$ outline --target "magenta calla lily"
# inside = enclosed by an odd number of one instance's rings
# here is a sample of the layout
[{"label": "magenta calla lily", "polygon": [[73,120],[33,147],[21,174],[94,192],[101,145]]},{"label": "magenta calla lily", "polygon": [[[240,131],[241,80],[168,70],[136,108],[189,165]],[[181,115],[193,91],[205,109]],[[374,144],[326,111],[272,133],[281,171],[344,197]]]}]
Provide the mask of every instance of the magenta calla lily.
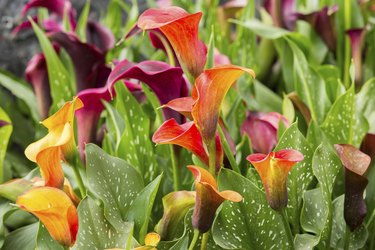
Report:
[{"label": "magenta calla lily", "polygon": [[[182,69],[178,67],[172,67],[164,62],[154,61],[145,61],[135,64],[125,60],[117,64],[108,78],[108,82],[107,85],[110,90],[117,81],[124,79],[135,79],[143,82],[151,88],[159,100],[162,105],[167,103],[171,100],[181,97],[186,97],[188,94],[188,86],[184,77]],[[175,111],[168,109],[163,110],[166,119],[175,118],[180,123],[184,121],[183,117]]]},{"label": "magenta calla lily", "polygon": [[279,27],[290,29],[290,30],[294,28],[295,21],[295,17],[291,14],[293,14],[295,10],[295,0],[266,0],[264,4],[264,5],[266,9],[270,14],[275,25]]},{"label": "magenta calla lily", "polygon": [[289,123],[285,117],[280,114],[275,112],[265,113],[253,112],[249,113],[246,119],[241,127],[241,134],[247,134],[251,140],[252,144],[254,150],[259,153],[268,154],[274,148],[277,143],[277,132],[280,120],[282,121],[286,127],[289,127]]},{"label": "magenta calla lily", "polygon": [[109,50],[113,48],[115,45],[115,39],[113,35],[109,29],[98,22],[92,21],[93,20],[88,20],[86,30],[86,38],[88,43],[93,45],[97,48],[103,53],[105,53]]},{"label": "magenta calla lily", "polygon": [[362,64],[362,47],[365,39],[365,35],[366,31],[364,28],[358,28],[356,29],[351,29],[347,31],[347,35],[349,36],[351,42],[352,54],[355,70],[355,80],[356,84],[361,84],[362,82],[363,75]]}]

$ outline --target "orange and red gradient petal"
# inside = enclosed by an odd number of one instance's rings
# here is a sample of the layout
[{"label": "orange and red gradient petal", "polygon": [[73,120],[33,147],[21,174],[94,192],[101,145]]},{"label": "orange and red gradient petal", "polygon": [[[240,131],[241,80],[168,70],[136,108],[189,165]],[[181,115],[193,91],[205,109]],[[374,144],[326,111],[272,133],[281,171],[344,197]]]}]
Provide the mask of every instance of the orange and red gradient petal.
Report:
[{"label": "orange and red gradient petal", "polygon": [[191,113],[193,107],[194,101],[192,98],[193,97],[180,97],[182,98],[177,98],[170,101],[166,104],[162,105],[162,108],[169,108],[178,112],[183,115],[190,120],[193,120]]},{"label": "orange and red gradient petal", "polygon": [[21,208],[33,214],[41,220],[41,221],[46,227],[52,237],[61,244],[67,246],[72,246],[75,241],[78,228],[78,217],[76,208],[67,195],[62,191],[58,189],[49,187],[40,187],[29,190],[17,198],[16,204]]},{"label": "orange and red gradient petal", "polygon": [[226,66],[221,66],[206,70],[197,78],[192,93],[192,97],[195,102],[192,110],[192,114],[194,121],[202,136],[204,142],[207,146],[215,136],[219,117],[219,114],[222,102],[228,90],[237,79],[245,73],[247,73],[255,77],[255,73],[250,69],[231,65]]},{"label": "orange and red gradient petal", "polygon": [[190,14],[181,8],[177,7],[168,7],[160,9],[148,9],[140,16],[137,23],[140,28],[144,30],[159,29],[166,37],[172,46],[181,64],[185,66],[192,76],[196,77],[203,71],[206,61],[207,48],[203,42],[199,40],[198,33],[198,28],[202,13],[200,12],[194,14]]}]

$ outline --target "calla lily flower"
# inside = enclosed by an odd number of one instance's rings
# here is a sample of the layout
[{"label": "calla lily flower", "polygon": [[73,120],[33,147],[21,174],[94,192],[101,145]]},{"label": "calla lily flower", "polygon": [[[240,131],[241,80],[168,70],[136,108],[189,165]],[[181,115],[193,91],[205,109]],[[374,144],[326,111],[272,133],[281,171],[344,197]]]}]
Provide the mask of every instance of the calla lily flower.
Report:
[{"label": "calla lily flower", "polygon": [[218,191],[218,187],[215,178],[206,170],[200,167],[189,165],[188,168],[192,173],[194,177],[195,181],[196,195],[196,201],[192,220],[193,228],[198,229],[202,233],[207,232],[211,227],[214,220],[216,211],[219,206],[226,200],[234,202],[239,202],[243,200],[242,196],[238,193],[234,191],[228,190],[222,191]]},{"label": "calla lily flower", "polygon": [[162,219],[158,223],[155,228],[155,231],[160,235],[163,240],[173,240],[170,234],[175,234],[178,229],[179,222],[183,221],[186,214],[190,208],[194,206],[196,197],[195,192],[191,191],[178,191],[167,194],[162,200],[164,211]]},{"label": "calla lily flower", "polygon": [[362,49],[365,38],[366,29],[362,28],[357,28],[359,29],[352,29],[347,31],[347,35],[349,36],[351,42],[352,52],[352,56],[354,64],[355,70],[355,80],[356,84],[362,84],[362,78],[363,74],[362,69]]},{"label": "calla lily flower", "polygon": [[86,30],[86,35],[87,43],[93,45],[97,48],[103,53],[105,53],[111,49],[115,46],[115,40],[114,36],[110,30],[106,27],[102,25],[98,22],[90,20],[88,20]]},{"label": "calla lily flower", "polygon": [[280,120],[282,121],[287,128],[290,125],[286,118],[280,114],[276,112],[264,113],[257,112],[249,113],[246,119],[241,127],[241,134],[247,134],[251,140],[252,145],[254,150],[259,153],[267,154],[272,151],[272,150],[277,143],[277,132]]},{"label": "calla lily flower", "polygon": [[177,7],[167,7],[160,9],[149,9],[142,13],[137,22],[138,27],[144,30],[150,30],[159,29],[164,34],[176,53],[181,65],[185,66],[193,77],[197,77],[203,70],[206,62],[206,57],[207,49],[203,42],[198,39],[198,28],[199,22],[202,16],[201,12],[190,14],[181,8]]},{"label": "calla lily flower", "polygon": [[80,99],[77,98],[72,101],[67,103],[59,110],[55,114],[41,122],[48,130],[48,134],[41,139],[31,144],[26,148],[25,153],[26,157],[33,162],[37,162],[40,167],[41,173],[45,181],[47,186],[62,188],[64,181],[64,174],[61,166],[62,154],[64,159],[69,159],[72,155],[75,149],[73,125],[74,117],[74,112],[82,107],[83,105]]},{"label": "calla lily flower", "polygon": [[43,119],[48,117],[49,109],[51,105],[52,101],[50,93],[50,87],[49,83],[47,67],[45,58],[43,54],[39,53],[32,57],[28,63],[25,72],[25,76],[27,81],[31,83],[35,92],[36,97],[40,114]]},{"label": "calla lily flower", "polygon": [[75,241],[78,228],[78,217],[75,205],[72,202],[64,192],[58,189],[49,187],[40,187],[29,190],[17,198],[16,204],[22,209],[31,213],[40,219],[47,229],[52,237],[61,244],[65,246],[72,246]]},{"label": "calla lily flower", "polygon": [[157,250],[156,246],[159,244],[160,240],[160,235],[156,233],[149,233],[145,236],[144,243],[145,241],[145,245],[140,247],[135,248],[132,250]]},{"label": "calla lily flower", "polygon": [[294,13],[295,7],[295,0],[266,0],[264,4],[266,10],[268,11],[272,18],[274,25],[278,27],[285,28],[292,30],[294,27],[295,22],[295,18],[292,14]]},{"label": "calla lily flower", "polygon": [[[171,144],[178,145],[185,148],[190,151],[200,159],[204,163],[208,166],[209,162],[209,157],[205,149],[203,144],[201,135],[193,122],[188,122],[181,125],[177,123],[173,118],[164,122],[154,134],[152,138],[153,142],[160,144]],[[216,139],[216,170],[219,170],[223,160],[223,151],[219,136],[217,134]]]},{"label": "calla lily flower", "polygon": [[353,231],[361,225],[367,213],[367,208],[365,202],[363,198],[363,194],[368,182],[367,178],[363,176],[367,170],[371,162],[371,158],[353,146],[348,144],[335,144],[335,148],[338,155],[345,169],[345,189],[344,212],[344,218],[351,231]]},{"label": "calla lily flower", "polygon": [[190,120],[194,120],[193,119],[191,112],[195,101],[190,96],[188,97],[183,97],[174,99],[165,104],[160,107],[164,108],[168,108],[174,110],[178,112]]},{"label": "calla lily flower", "polygon": [[[155,61],[145,61],[135,64],[125,60],[116,65],[116,66],[112,71],[108,78],[107,86],[110,91],[113,89],[113,85],[118,81],[122,79],[135,79],[143,82],[150,87],[158,98],[161,104],[165,104],[176,98],[188,96],[188,88],[187,83],[183,75],[183,71],[178,67],[172,67],[163,62]],[[164,114],[166,119],[175,118],[179,123],[183,122],[183,117],[173,110],[165,109]]]},{"label": "calla lily flower", "polygon": [[220,66],[206,70],[197,78],[192,93],[192,97],[195,102],[192,111],[192,115],[195,123],[202,136],[204,143],[208,146],[215,136],[220,112],[221,104],[228,90],[237,79],[245,73],[247,73],[255,77],[253,70],[237,66],[229,65],[227,66]]},{"label": "calla lily flower", "polygon": [[373,161],[375,158],[375,134],[368,133],[363,140],[361,146],[360,150],[370,156]]},{"label": "calla lily flower", "polygon": [[249,155],[246,159],[254,166],[260,177],[266,192],[266,197],[271,208],[278,211],[286,207],[288,201],[287,186],[287,177],[289,172],[294,165],[298,162],[302,161],[304,157],[301,153],[295,150],[289,149],[286,149],[275,152],[271,152],[267,155],[258,153]]},{"label": "calla lily flower", "polygon": [[331,7],[325,7],[318,11],[307,14],[295,13],[296,18],[303,20],[309,23],[314,28],[316,32],[322,39],[326,44],[329,49],[333,52],[335,52],[336,48],[335,22],[333,18],[333,14],[338,10],[338,6],[335,5]]}]

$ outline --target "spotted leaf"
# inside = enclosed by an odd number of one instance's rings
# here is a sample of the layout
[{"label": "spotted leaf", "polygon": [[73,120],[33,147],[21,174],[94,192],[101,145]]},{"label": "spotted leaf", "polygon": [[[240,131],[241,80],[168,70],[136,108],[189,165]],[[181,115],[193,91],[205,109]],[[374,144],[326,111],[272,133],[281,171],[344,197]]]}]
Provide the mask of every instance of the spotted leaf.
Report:
[{"label": "spotted leaf", "polygon": [[3,163],[5,156],[8,144],[9,139],[13,129],[13,127],[10,120],[8,116],[2,108],[0,108],[0,157],[0,183],[4,182],[3,181],[3,176],[4,172],[3,167]]}]

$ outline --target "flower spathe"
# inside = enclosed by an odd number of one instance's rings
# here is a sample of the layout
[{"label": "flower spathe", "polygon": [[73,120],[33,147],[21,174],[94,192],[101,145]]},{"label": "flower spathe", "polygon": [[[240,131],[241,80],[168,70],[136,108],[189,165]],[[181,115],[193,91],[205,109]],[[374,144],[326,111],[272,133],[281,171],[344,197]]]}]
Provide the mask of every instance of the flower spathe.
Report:
[{"label": "flower spathe", "polygon": [[192,97],[194,101],[192,112],[192,116],[196,125],[202,136],[204,143],[209,147],[210,142],[214,139],[219,118],[219,114],[222,102],[227,92],[236,80],[245,73],[247,73],[254,77],[255,77],[254,71],[250,69],[232,65],[227,65],[225,66],[219,66],[204,71],[196,80],[192,93]]},{"label": "flower spathe", "polygon": [[271,152],[267,155],[258,153],[249,155],[246,159],[254,166],[260,177],[262,181],[266,193],[266,197],[271,208],[278,211],[286,207],[288,201],[287,186],[287,177],[289,172],[294,165],[298,162],[302,161],[304,157],[299,151],[291,149],[285,149],[275,152]]},{"label": "flower spathe", "polygon": [[228,190],[223,191],[219,192],[217,184],[215,178],[205,169],[197,166],[189,165],[188,168],[192,173],[194,177],[195,181],[196,195],[196,201],[193,214],[192,220],[193,228],[198,229],[202,233],[207,232],[211,227],[214,220],[216,211],[219,206],[226,200],[234,202],[238,202],[242,201],[243,197],[238,193],[234,191]]},{"label": "flower spathe", "polygon": [[70,158],[74,152],[75,148],[73,125],[75,111],[83,107],[82,101],[78,98],[76,98],[72,101],[68,102],[53,115],[41,122],[48,130],[48,134],[41,139],[31,144],[26,148],[25,153],[26,157],[30,160],[37,163],[40,167],[42,176],[45,180],[45,185],[62,189],[64,181],[64,174],[61,165],[61,160]]},{"label": "flower spathe", "polygon": [[61,190],[50,187],[38,187],[30,190],[18,197],[16,203],[20,208],[33,214],[40,219],[47,229],[52,237],[61,244],[67,246],[72,246],[75,241],[78,228],[78,217],[75,205],[72,202],[66,194]]},{"label": "flower spathe", "polygon": [[167,7],[160,9],[149,9],[142,13],[137,22],[138,27],[144,30],[148,30],[159,29],[167,38],[174,50],[181,64],[185,66],[192,76],[196,77],[203,71],[206,60],[207,49],[205,45],[198,37],[198,27],[202,14],[201,12],[190,14],[181,8],[173,6],[174,7]]}]

